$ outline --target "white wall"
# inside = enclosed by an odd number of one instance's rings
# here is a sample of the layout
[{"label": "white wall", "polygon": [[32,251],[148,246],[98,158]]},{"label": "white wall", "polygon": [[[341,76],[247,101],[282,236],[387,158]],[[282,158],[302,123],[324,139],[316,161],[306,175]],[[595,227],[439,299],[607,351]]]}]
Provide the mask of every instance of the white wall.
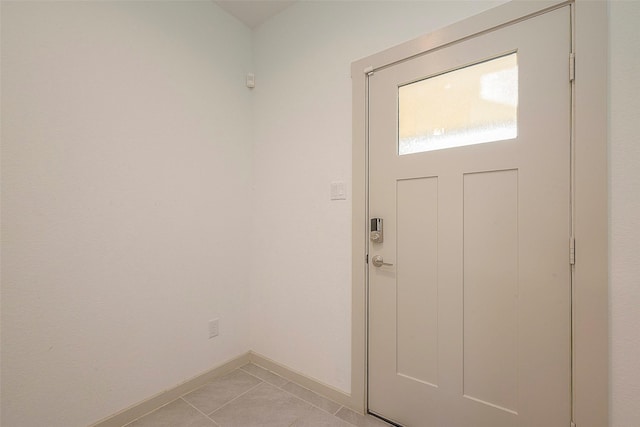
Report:
[{"label": "white wall", "polygon": [[[288,9],[254,31],[254,57],[258,85],[255,91],[255,155],[254,264],[252,270],[252,343],[255,350],[342,390],[349,391],[350,353],[350,202],[329,202],[329,181],[337,179],[348,180],[351,174],[350,62],[480,11],[486,4],[415,2],[304,2]],[[640,107],[638,76],[640,72],[640,35],[636,24],[640,21],[640,1],[615,1],[610,6],[610,195],[611,415],[611,427],[640,426],[640,336],[637,332],[640,321],[640,225],[640,147],[638,143]]]},{"label": "white wall", "polygon": [[[251,33],[211,4],[143,2],[89,3],[2,3],[2,423],[3,427],[82,426],[122,409],[251,348],[275,360],[343,390],[350,390],[350,202],[329,202],[329,182],[340,178],[348,182],[351,174],[351,62],[484,9],[489,4],[453,2],[301,2]],[[640,250],[640,149],[637,140],[640,2],[614,2],[611,6],[610,146],[611,384],[612,427],[640,426],[639,398]],[[242,85],[243,74],[250,68],[253,48],[257,86],[252,95]],[[212,341],[206,339],[206,320],[221,316],[221,337]],[[252,157],[255,171],[253,205],[248,198]],[[252,124],[256,149],[251,154]],[[249,272],[253,297],[248,302]]]},{"label": "white wall", "polygon": [[[244,87],[244,75],[251,67],[251,32],[210,2],[2,2],[2,427],[84,427],[249,350],[248,267],[251,160],[250,91]],[[220,316],[220,338],[208,340],[207,320]]]},{"label": "white wall", "polygon": [[351,201],[329,201],[329,189],[331,180],[343,180],[350,184],[351,170],[351,62],[467,17],[497,4],[483,1],[405,2],[352,2],[310,1],[295,4],[254,31],[254,58],[256,74],[255,104],[254,203],[252,286],[252,343],[255,351],[344,391],[350,392],[351,300]]},{"label": "white wall", "polygon": [[638,27],[640,20],[640,2],[614,1],[610,3],[610,160],[609,168],[610,180],[610,251],[611,381],[611,427],[628,427],[640,425],[640,224],[640,128],[638,120],[640,113],[640,34]]}]

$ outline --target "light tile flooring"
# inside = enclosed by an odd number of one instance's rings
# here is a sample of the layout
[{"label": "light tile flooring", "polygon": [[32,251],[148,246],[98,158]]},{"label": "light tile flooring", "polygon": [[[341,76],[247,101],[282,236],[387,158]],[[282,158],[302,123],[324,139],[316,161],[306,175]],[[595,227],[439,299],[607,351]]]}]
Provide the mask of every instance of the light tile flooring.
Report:
[{"label": "light tile flooring", "polygon": [[199,388],[164,406],[130,423],[125,427],[354,427],[389,427],[389,425],[373,417],[360,415],[341,405],[300,386],[254,364],[248,364]]}]

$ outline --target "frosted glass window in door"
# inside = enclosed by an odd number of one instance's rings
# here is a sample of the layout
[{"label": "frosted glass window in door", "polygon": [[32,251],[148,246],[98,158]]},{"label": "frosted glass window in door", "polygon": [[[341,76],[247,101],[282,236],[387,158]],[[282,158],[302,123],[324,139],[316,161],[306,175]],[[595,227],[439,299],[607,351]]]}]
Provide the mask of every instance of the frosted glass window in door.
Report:
[{"label": "frosted glass window in door", "polygon": [[517,53],[508,55],[469,66],[399,87],[399,114],[398,147],[400,155],[513,139],[517,137],[518,76]]}]

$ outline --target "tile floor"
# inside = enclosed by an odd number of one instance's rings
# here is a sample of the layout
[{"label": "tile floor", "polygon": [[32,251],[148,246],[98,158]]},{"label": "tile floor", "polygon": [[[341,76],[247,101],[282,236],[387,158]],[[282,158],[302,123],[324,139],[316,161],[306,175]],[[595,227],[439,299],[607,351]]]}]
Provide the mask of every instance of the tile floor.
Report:
[{"label": "tile floor", "polygon": [[289,427],[390,427],[376,418],[358,414],[341,405],[300,386],[254,364],[248,364],[199,388],[164,406],[126,425],[126,427]]}]

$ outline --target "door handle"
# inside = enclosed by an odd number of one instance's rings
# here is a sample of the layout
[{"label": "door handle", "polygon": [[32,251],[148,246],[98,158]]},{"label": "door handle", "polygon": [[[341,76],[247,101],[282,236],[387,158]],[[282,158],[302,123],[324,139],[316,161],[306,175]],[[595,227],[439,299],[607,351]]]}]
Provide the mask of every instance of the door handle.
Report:
[{"label": "door handle", "polygon": [[391,266],[394,264],[390,263],[385,263],[383,257],[380,255],[374,255],[371,260],[372,260],[372,264],[376,267],[387,266]]}]

